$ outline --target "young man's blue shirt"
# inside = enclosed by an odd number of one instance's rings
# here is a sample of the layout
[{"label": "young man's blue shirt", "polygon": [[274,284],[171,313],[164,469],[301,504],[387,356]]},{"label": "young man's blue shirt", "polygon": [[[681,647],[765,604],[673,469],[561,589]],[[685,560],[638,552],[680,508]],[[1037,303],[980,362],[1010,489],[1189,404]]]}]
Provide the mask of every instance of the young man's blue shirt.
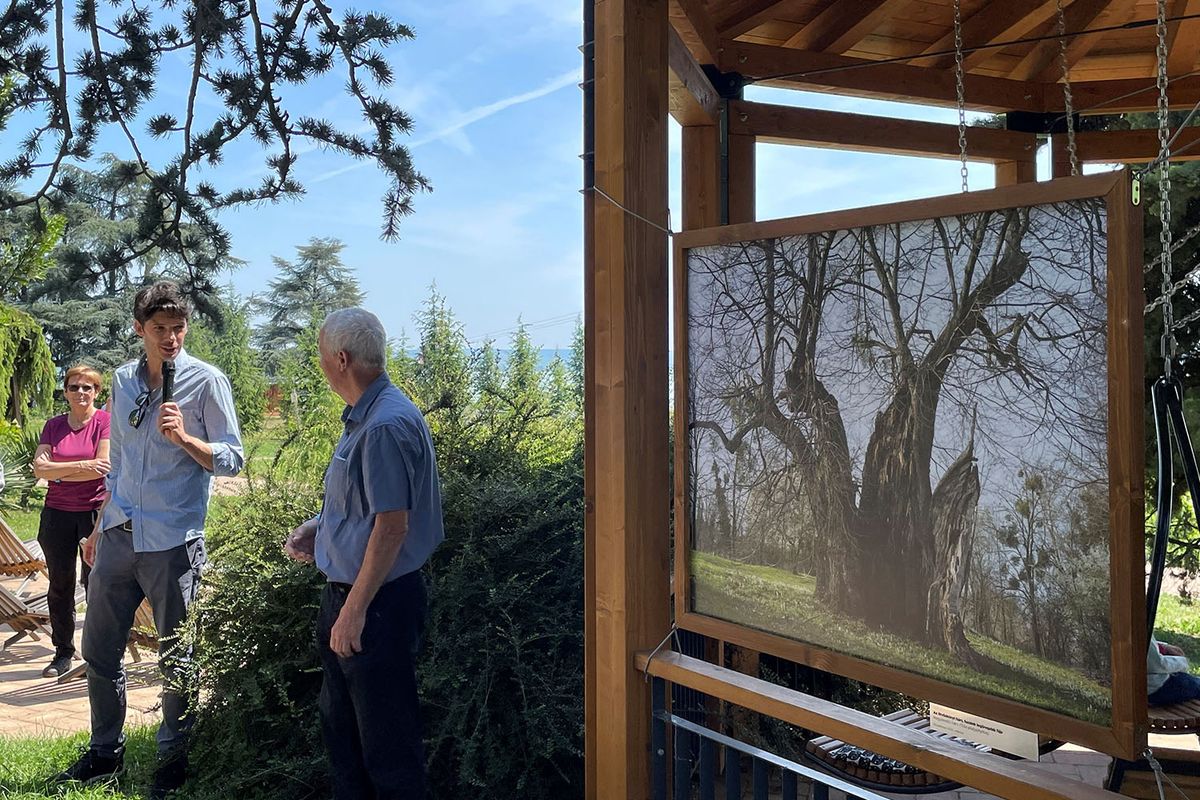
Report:
[{"label": "young man's blue shirt", "polygon": [[147,387],[145,358],[120,366],[115,373],[109,406],[111,415],[110,450],[111,470],[106,480],[111,496],[105,510],[102,526],[106,529],[132,521],[135,552],[159,552],[174,548],[203,535],[213,475],[235,476],[244,466],[244,453],[229,380],[220,370],[181,351],[175,361],[174,401],[181,407],[186,432],[212,446],[214,470],[211,474],[181,447],[164,438],[157,425],[162,399],[161,388],[149,391],[140,422],[136,428],[129,421]]}]

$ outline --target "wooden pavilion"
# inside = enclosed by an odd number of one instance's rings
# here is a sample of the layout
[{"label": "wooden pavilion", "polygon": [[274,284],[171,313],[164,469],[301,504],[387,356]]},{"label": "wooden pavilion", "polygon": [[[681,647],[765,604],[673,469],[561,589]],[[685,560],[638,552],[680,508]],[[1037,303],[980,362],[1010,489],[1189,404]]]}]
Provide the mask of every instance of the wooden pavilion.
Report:
[{"label": "wooden pavilion", "polygon": [[[1036,181],[1036,149],[1049,138],[1054,176],[1069,174],[1065,111],[1088,114],[1154,110],[1157,102],[1155,0],[1061,0],[1024,0],[947,0],[585,0],[586,185],[585,204],[585,306],[587,367],[586,500],[586,676],[588,797],[612,800],[649,797],[650,687],[635,661],[662,641],[671,626],[669,400],[668,395],[669,241],[662,229],[668,225],[668,114],[682,126],[683,229],[755,221],[755,144],[760,141],[932,157],[959,158],[958,126],[772,105],[743,99],[743,86],[753,84],[952,107],[957,105],[955,14],[960,18],[963,105],[967,110],[1007,114],[1006,128],[970,128],[967,139],[968,158],[994,164],[997,186]],[[1200,0],[1167,0],[1167,67],[1171,108],[1190,108],[1200,100]],[[1075,134],[1079,162],[1147,162],[1159,152],[1156,130]],[[1173,148],[1199,158],[1187,130]],[[1069,93],[1064,92],[1064,59],[1069,70]]]}]

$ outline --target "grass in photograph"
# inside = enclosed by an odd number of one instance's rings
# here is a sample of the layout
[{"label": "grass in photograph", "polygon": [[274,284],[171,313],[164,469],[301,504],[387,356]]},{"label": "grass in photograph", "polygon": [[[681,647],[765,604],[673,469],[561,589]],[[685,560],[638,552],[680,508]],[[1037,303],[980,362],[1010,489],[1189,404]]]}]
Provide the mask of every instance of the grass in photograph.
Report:
[{"label": "grass in photograph", "polygon": [[942,651],[931,649],[902,636],[870,628],[859,621],[830,611],[815,597],[815,578],[770,567],[745,564],[706,553],[692,552],[691,570],[695,580],[694,609],[699,613],[756,628],[873,662],[879,663],[1106,726],[1110,723],[1111,697],[1108,688],[1068,668],[983,637],[969,636],[975,650],[996,663],[998,674],[979,672]]}]

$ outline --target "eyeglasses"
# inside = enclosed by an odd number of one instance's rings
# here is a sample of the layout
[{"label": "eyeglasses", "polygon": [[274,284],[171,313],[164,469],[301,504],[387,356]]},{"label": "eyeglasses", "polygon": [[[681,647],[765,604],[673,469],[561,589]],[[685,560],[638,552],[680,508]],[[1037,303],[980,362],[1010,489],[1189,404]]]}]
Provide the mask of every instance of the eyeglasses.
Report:
[{"label": "eyeglasses", "polygon": [[129,425],[136,429],[142,422],[150,405],[151,393],[149,390],[145,390],[140,393],[136,399],[136,407],[130,413],[128,419]]},{"label": "eyeglasses", "polygon": [[65,387],[68,392],[92,392],[96,391],[98,387],[88,384],[70,384]]}]

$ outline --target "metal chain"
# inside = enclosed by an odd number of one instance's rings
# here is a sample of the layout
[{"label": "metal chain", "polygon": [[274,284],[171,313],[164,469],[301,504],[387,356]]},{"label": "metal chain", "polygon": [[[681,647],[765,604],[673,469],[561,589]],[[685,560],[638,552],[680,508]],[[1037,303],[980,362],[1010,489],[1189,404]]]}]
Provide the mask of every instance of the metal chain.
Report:
[{"label": "metal chain", "polygon": [[1177,347],[1172,296],[1175,290],[1172,284],[1172,244],[1170,188],[1170,148],[1168,119],[1167,72],[1168,53],[1167,46],[1166,0],[1157,0],[1157,23],[1156,27],[1157,43],[1158,133],[1160,146],[1158,183],[1161,227],[1160,233],[1162,282],[1161,287],[1161,303],[1163,310],[1163,331],[1160,341],[1160,354],[1164,363],[1164,377],[1169,378]]},{"label": "metal chain", "polygon": [[[1173,239],[1172,253],[1178,252],[1186,243],[1200,234],[1200,222],[1190,228],[1181,237]],[[1148,274],[1161,264],[1162,255],[1160,254],[1145,265],[1143,273]]]},{"label": "metal chain", "polygon": [[1145,307],[1146,313],[1149,313],[1161,306],[1165,306],[1173,297],[1175,293],[1190,283],[1195,283],[1197,277],[1200,277],[1200,265],[1197,265],[1178,280],[1169,285],[1169,289]]},{"label": "metal chain", "polygon": [[954,16],[955,75],[956,85],[956,95],[958,114],[958,127],[960,155],[960,174],[963,193],[969,192],[968,179],[965,102],[961,5],[961,0],[954,0],[953,6]]},{"label": "metal chain", "polygon": [[1063,81],[1064,108],[1067,130],[1067,142],[1070,164],[1071,176],[1079,175],[1079,165],[1076,146],[1072,90],[1070,82],[1070,67],[1067,53],[1066,26],[1062,0],[1056,0],[1058,34],[1059,38],[1060,61],[1062,69]]}]

